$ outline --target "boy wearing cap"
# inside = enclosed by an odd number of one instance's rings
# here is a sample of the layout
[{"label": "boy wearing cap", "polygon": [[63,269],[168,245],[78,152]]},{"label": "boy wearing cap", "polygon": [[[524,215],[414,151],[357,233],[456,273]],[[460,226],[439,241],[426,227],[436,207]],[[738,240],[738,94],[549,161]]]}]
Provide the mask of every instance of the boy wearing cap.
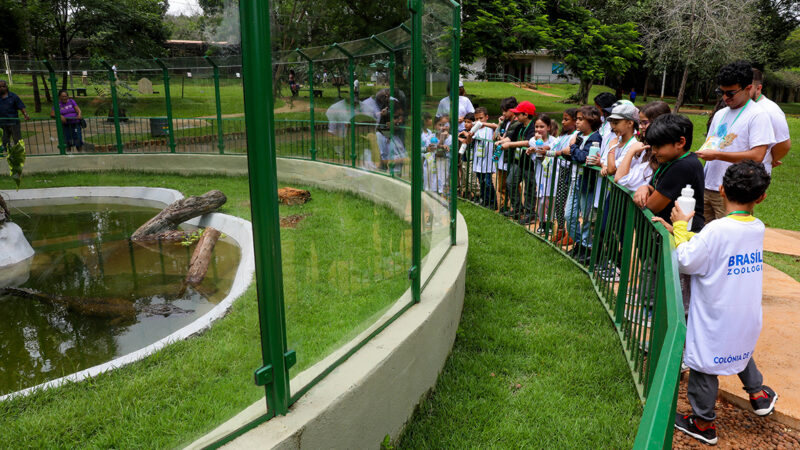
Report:
[{"label": "boy wearing cap", "polygon": [[[532,213],[532,207],[536,192],[536,183],[534,173],[533,161],[528,155],[534,151],[528,148],[530,139],[535,136],[535,131],[536,109],[534,104],[528,101],[523,101],[515,108],[510,111],[516,116],[520,126],[516,136],[511,136],[511,141],[502,144],[503,150],[510,150],[508,159],[509,169],[506,181],[506,187],[513,209],[511,217],[518,219],[524,226],[534,222],[536,218]],[[523,180],[525,183],[524,206],[520,198],[519,186]]]},{"label": "boy wearing cap", "polygon": [[[469,113],[474,113],[475,109],[471,101],[466,95],[463,82],[459,81],[459,95],[458,128],[459,132],[465,130],[464,121],[464,116]],[[442,99],[439,104],[437,109],[436,118],[438,118],[446,115],[450,115],[451,100],[449,95]],[[450,87],[448,83],[448,92],[450,92]]]}]

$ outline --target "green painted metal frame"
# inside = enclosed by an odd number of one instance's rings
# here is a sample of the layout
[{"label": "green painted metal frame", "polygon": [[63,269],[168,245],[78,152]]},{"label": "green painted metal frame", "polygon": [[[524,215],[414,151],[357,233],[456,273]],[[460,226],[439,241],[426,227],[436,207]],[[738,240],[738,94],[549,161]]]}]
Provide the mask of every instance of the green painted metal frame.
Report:
[{"label": "green painted metal frame", "polygon": [[261,343],[263,366],[255,371],[256,383],[265,386],[268,414],[285,415],[288,411],[290,394],[289,369],[293,354],[287,351],[285,312],[284,303],[278,205],[276,201],[277,195],[277,170],[272,87],[272,52],[270,38],[270,3],[258,0],[241,0],[239,4],[246,121],[256,125],[246,127],[248,146],[247,152],[255,255]]},{"label": "green painted metal frame", "polygon": [[116,86],[117,81],[114,69],[106,60],[100,60],[100,63],[106,68],[110,85],[110,91],[112,103],[113,118],[114,122],[116,141],[116,145],[119,153],[122,154],[124,149],[122,141],[119,114],[118,100]]},{"label": "green painted metal frame", "polygon": [[294,51],[308,62],[308,72],[309,94],[310,116],[310,146],[311,144],[310,152],[312,161],[316,161],[317,148],[316,147],[315,107],[314,102],[314,86],[313,82],[314,76],[314,60],[301,50],[298,48]]},{"label": "green painted metal frame", "polygon": [[219,153],[224,155],[224,134],[221,107],[221,100],[219,80],[219,68],[216,62],[209,56],[203,56],[204,60],[212,66],[213,70],[213,75],[215,95],[215,100],[217,123],[218,145]]},{"label": "green painted metal frame", "polygon": [[355,124],[355,94],[354,90],[355,70],[354,55],[337,43],[333,43],[329,48],[338,50],[348,58],[349,83],[350,111],[350,133],[351,167],[356,167],[357,153],[356,155]]},{"label": "green painted metal frame", "polygon": [[168,124],[168,140],[171,153],[175,153],[176,144],[174,138],[173,119],[170,88],[170,77],[168,68],[160,58],[154,58],[154,61],[161,67],[164,84],[166,112]]},{"label": "green painted metal frame", "polygon": [[412,266],[409,272],[412,298],[417,304],[421,299],[421,237],[422,217],[421,212],[422,172],[422,147],[421,143],[422,129],[422,100],[425,90],[424,72],[425,68],[422,47],[422,32],[423,0],[408,0],[408,8],[411,12],[411,108],[412,126],[411,151],[412,181],[411,185],[412,245]]},{"label": "green painted metal frame", "polygon": [[460,78],[460,45],[461,23],[461,7],[457,2],[450,0],[451,5],[453,8],[453,40],[452,47],[450,83],[451,88],[449,93],[451,98],[451,136],[453,136],[450,152],[451,152],[450,165],[450,227],[451,245],[456,245],[457,239],[456,231],[457,227],[458,165],[457,139],[454,138],[458,135],[458,121],[453,119],[452,111],[459,111],[459,91],[458,86]]},{"label": "green painted metal frame", "polygon": [[43,63],[48,70],[51,87],[54,116],[56,124],[58,143],[59,152],[62,156],[66,154],[66,146],[63,125],[61,121],[57,81],[54,69],[52,65],[48,60],[44,60]]}]

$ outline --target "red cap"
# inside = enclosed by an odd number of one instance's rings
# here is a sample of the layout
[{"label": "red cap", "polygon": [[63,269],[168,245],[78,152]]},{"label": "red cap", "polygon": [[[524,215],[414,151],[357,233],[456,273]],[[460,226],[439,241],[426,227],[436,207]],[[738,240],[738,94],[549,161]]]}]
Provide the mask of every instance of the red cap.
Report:
[{"label": "red cap", "polygon": [[515,108],[509,111],[516,114],[519,113],[524,113],[530,116],[535,115],[536,111],[535,105],[528,101],[523,101]]}]

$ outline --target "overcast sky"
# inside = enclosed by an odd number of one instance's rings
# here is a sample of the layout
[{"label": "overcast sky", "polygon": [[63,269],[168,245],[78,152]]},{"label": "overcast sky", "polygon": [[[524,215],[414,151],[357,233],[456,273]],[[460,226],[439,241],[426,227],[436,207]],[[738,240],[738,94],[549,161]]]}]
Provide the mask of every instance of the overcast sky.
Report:
[{"label": "overcast sky", "polygon": [[184,14],[188,15],[201,12],[201,10],[198,4],[197,0],[169,0],[169,8],[166,14],[175,15],[179,15]]}]

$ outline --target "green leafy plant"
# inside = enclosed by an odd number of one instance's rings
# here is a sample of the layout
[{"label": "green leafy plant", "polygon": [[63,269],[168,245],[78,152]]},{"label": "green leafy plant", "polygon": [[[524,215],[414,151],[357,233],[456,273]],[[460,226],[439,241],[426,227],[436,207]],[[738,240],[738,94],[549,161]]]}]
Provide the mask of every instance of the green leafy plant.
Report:
[{"label": "green leafy plant", "polygon": [[[6,149],[8,153],[6,158],[9,168],[10,174],[16,185],[18,191],[20,186],[22,177],[24,163],[26,158],[25,145],[23,140],[19,140],[16,144],[12,145]],[[2,136],[1,132],[0,136]]]},{"label": "green leafy plant", "polygon": [[192,245],[198,241],[202,235],[205,229],[199,229],[187,235],[180,243],[182,245],[187,247]]}]

